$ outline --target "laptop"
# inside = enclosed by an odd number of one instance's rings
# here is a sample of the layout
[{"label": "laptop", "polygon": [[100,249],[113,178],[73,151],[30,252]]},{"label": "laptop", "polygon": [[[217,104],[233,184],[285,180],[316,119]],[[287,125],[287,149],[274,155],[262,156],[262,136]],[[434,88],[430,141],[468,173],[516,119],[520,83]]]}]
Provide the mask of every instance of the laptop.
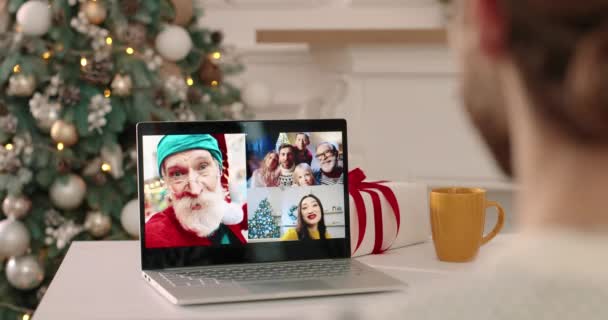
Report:
[{"label": "laptop", "polygon": [[345,294],[398,290],[404,289],[405,284],[351,258],[348,182],[348,149],[345,119],[311,120],[166,122],[146,122],[137,124],[138,186],[140,213],[140,229],[142,278],[172,303],[183,305]]}]

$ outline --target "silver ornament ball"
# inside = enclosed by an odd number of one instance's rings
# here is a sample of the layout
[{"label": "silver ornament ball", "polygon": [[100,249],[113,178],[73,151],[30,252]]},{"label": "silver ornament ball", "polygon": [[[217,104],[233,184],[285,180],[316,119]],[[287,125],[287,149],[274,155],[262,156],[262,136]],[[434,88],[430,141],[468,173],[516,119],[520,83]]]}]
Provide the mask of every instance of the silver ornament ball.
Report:
[{"label": "silver ornament ball", "polygon": [[2,210],[6,216],[16,219],[20,219],[26,216],[29,212],[31,208],[31,203],[30,199],[22,195],[18,196],[13,195],[9,195],[2,201]]},{"label": "silver ornament ball", "polygon": [[71,174],[66,178],[60,178],[54,181],[49,190],[49,196],[54,205],[58,208],[66,210],[71,210],[79,207],[85,198],[87,187],[85,182],[79,175]]},{"label": "silver ornament ball", "polygon": [[128,75],[126,75],[116,74],[111,84],[112,92],[114,94],[118,96],[128,96],[131,94],[132,86],[133,86],[131,77]]},{"label": "silver ornament ball", "polygon": [[84,226],[94,237],[102,237],[108,234],[111,228],[111,218],[107,215],[99,211],[90,211],[87,215]]},{"label": "silver ornament ball", "polygon": [[17,220],[11,218],[0,221],[0,259],[15,256],[21,256],[27,251],[30,245],[30,233],[24,224]]},{"label": "silver ornament ball", "polygon": [[40,285],[44,279],[44,269],[35,257],[31,255],[25,255],[27,256],[16,257],[12,257],[8,262],[6,266],[6,276],[9,283],[14,287],[21,290],[30,290]]}]

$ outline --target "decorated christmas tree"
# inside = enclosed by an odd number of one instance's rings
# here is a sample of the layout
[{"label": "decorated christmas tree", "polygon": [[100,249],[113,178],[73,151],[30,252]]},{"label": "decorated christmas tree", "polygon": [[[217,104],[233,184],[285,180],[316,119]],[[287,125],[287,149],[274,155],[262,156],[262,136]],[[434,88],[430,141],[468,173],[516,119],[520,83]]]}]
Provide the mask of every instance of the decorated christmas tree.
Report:
[{"label": "decorated christmas tree", "polygon": [[53,277],[71,241],[75,239],[125,239],[137,237],[139,226],[136,175],[135,126],[139,121],[162,120],[226,119],[246,117],[239,90],[225,81],[226,77],[243,69],[235,54],[222,45],[222,33],[198,26],[202,11],[186,0],[145,1],[141,0],[60,0],[46,1],[0,0],[0,201],[2,205],[0,234],[0,318],[14,319],[33,312]]},{"label": "decorated christmas tree", "polygon": [[297,212],[298,206],[296,205],[292,205],[289,209],[288,213],[288,217],[291,219],[291,223],[296,223],[298,218],[297,217]]},{"label": "decorated christmas tree", "polygon": [[280,227],[276,224],[272,215],[272,208],[267,198],[266,198],[261,201],[252,218],[248,222],[249,235],[247,236],[251,239],[274,238],[280,238]]}]

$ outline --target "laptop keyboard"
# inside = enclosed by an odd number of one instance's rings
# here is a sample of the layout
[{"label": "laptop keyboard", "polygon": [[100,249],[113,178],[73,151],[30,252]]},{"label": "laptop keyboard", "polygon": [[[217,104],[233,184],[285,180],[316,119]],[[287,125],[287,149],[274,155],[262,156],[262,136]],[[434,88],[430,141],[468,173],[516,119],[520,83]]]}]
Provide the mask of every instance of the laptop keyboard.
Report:
[{"label": "laptop keyboard", "polygon": [[355,266],[352,266],[350,260],[333,260],[331,261],[297,262],[283,263],[274,263],[254,265],[216,267],[206,267],[198,269],[190,269],[186,271],[169,271],[161,272],[160,275],[171,284],[176,287],[183,286],[202,286],[241,282],[271,280],[304,279],[314,279],[349,275],[356,274],[361,270]]}]

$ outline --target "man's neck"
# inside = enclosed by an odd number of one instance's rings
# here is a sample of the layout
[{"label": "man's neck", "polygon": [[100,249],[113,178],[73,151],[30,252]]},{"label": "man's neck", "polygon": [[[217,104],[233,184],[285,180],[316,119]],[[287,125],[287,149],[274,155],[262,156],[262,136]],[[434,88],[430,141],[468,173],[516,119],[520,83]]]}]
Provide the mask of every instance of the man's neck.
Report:
[{"label": "man's neck", "polygon": [[523,229],[532,229],[548,227],[564,227],[588,231],[595,230],[608,231],[608,170],[603,169],[608,165],[608,154],[574,154],[556,154],[551,163],[543,163],[533,167],[539,168],[538,172],[530,175],[526,178],[522,177],[521,184],[516,205],[520,214],[519,218]]},{"label": "man's neck", "polygon": [[524,90],[513,90],[506,95],[510,98],[510,116],[515,172],[519,182],[514,209],[518,212],[519,224],[524,231],[531,231],[548,228],[564,228],[587,231],[595,230],[608,232],[608,164],[608,147],[585,145],[572,139],[546,119],[543,114],[533,111],[523,94]]},{"label": "man's neck", "polygon": [[337,166],[332,170],[332,171],[328,173],[324,172],[322,173],[326,176],[330,178],[338,178],[341,176],[342,172],[342,168]]},{"label": "man's neck", "polygon": [[295,169],[295,165],[293,165],[289,168],[284,168],[281,164],[280,168],[281,174],[284,175],[291,175]]}]

